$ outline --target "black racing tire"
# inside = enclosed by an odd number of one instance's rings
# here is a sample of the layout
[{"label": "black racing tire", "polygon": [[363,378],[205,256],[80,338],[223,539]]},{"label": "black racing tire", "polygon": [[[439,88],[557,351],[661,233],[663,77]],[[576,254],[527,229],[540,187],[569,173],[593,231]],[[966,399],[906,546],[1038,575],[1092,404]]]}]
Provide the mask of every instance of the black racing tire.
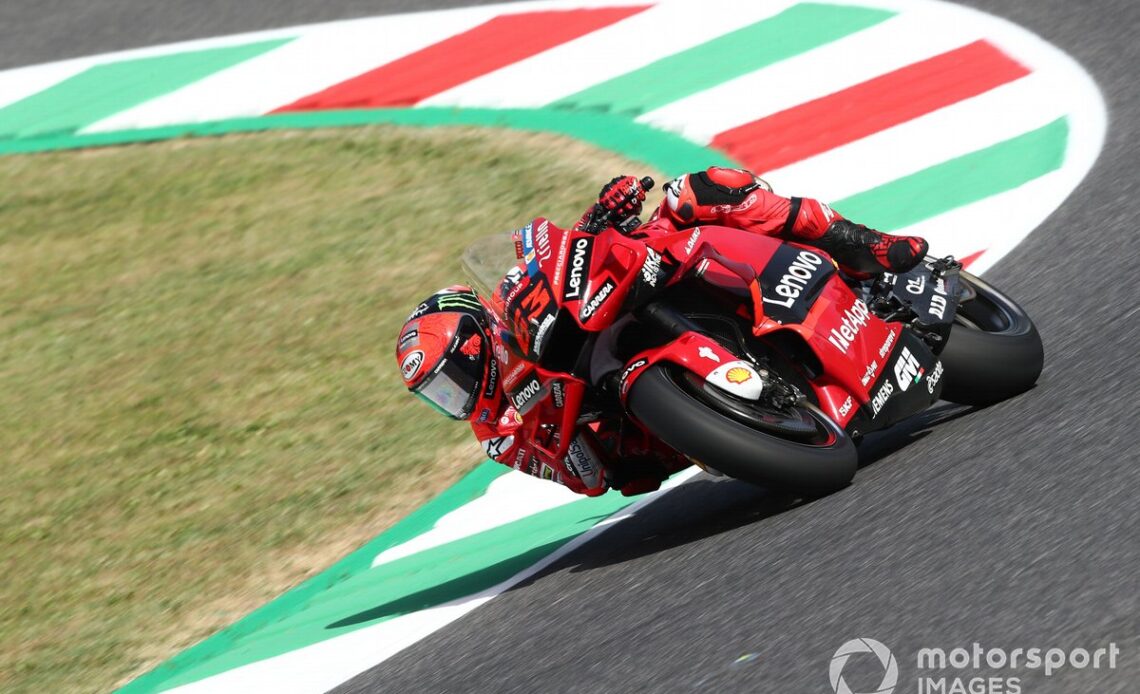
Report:
[{"label": "black racing tire", "polygon": [[983,406],[993,404],[1027,391],[1035,385],[1043,369],[1044,351],[1040,336],[1033,322],[1020,306],[996,289],[973,275],[962,272],[961,279],[976,293],[974,298],[960,305],[945,348],[940,355],[945,371],[942,398],[960,404]]},{"label": "black racing tire", "polygon": [[[688,372],[672,364],[656,364],[648,368],[631,386],[628,402],[630,413],[663,442],[683,454],[731,477],[765,487],[815,496],[830,493],[849,485],[857,467],[857,450],[845,431],[813,405],[805,403],[788,412],[788,421],[765,425],[748,421],[738,409],[744,400],[735,397],[737,411],[718,404],[718,399],[701,397],[686,377]],[[802,423],[810,423],[815,439],[810,441]],[[733,398],[725,392],[722,397]]]}]

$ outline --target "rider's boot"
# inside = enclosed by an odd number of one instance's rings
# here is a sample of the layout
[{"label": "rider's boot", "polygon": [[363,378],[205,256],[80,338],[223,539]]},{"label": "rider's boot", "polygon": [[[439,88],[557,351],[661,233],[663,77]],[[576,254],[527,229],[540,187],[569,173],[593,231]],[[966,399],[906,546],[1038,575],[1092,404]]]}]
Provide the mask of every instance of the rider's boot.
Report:
[{"label": "rider's boot", "polygon": [[879,232],[842,218],[832,223],[821,237],[814,241],[815,245],[832,255],[835,260],[847,270],[857,273],[878,274],[885,272],[900,273],[910,270],[920,262],[928,251],[928,244],[925,239],[915,236],[896,236]]}]

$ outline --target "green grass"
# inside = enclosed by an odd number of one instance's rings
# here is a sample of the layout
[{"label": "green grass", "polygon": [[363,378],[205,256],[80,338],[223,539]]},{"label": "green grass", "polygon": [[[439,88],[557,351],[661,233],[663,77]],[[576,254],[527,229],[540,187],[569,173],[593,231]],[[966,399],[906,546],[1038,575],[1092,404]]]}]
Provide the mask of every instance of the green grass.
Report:
[{"label": "green grass", "polygon": [[540,213],[569,225],[612,174],[656,173],[566,139],[501,131],[378,128],[232,137],[72,153],[0,157],[0,573],[0,691],[105,691],[226,624],[332,562],[452,482],[481,458],[467,427],[438,417],[405,393],[393,357],[395,331],[419,299],[437,288],[460,280],[457,254],[471,239],[518,226]]}]

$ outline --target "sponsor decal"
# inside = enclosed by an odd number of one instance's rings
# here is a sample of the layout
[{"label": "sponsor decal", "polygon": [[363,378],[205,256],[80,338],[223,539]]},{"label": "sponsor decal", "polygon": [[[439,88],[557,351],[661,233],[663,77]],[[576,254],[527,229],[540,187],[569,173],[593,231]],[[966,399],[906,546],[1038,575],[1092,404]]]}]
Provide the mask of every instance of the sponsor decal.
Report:
[{"label": "sponsor decal", "polygon": [[536,455],[532,455],[527,462],[526,468],[525,472],[529,475],[534,476],[538,476],[540,460]]},{"label": "sponsor decal", "polygon": [[520,447],[515,456],[512,466],[515,470],[521,470],[525,458],[527,453],[527,447]]},{"label": "sponsor decal", "polygon": [[516,384],[527,364],[524,362],[520,362],[508,373],[504,381],[504,388],[511,388]]},{"label": "sponsor decal", "polygon": [[418,335],[418,330],[414,328],[410,328],[400,336],[397,350],[402,351],[409,347],[418,346],[419,342]]},{"label": "sponsor decal", "polygon": [[401,363],[401,371],[405,381],[411,381],[418,373],[423,365],[425,356],[423,350],[415,350],[404,357]]},{"label": "sponsor decal", "polygon": [[523,256],[527,269],[527,274],[532,276],[538,273],[539,267],[537,260],[537,253],[534,243],[534,237],[533,222],[520,229],[519,235],[522,240]]},{"label": "sponsor decal", "polygon": [[483,306],[473,294],[462,292],[443,294],[437,300],[437,305],[440,310],[447,310],[464,309],[481,312],[483,311]]},{"label": "sponsor decal", "polygon": [[758,196],[754,191],[743,201],[737,205],[725,204],[712,207],[711,212],[719,214],[727,214],[735,212],[742,212],[747,210],[753,206],[758,200]]},{"label": "sponsor decal", "polygon": [[568,301],[581,298],[584,287],[585,276],[589,269],[592,250],[592,239],[588,237],[579,237],[574,240],[571,251],[571,255],[563,293],[564,299]]},{"label": "sponsor decal", "polygon": [[921,276],[909,279],[906,281],[906,291],[915,295],[920,295],[924,293],[925,289],[925,278]]},{"label": "sponsor decal", "polygon": [[923,373],[918,361],[905,345],[901,351],[899,356],[895,363],[894,372],[896,379],[901,391],[905,392],[909,387],[912,382],[916,383],[920,380]]},{"label": "sponsor decal", "polygon": [[491,415],[491,410],[488,408],[484,408],[481,412],[477,420],[477,423],[485,423],[490,419]]},{"label": "sponsor decal", "polygon": [[565,400],[564,389],[563,381],[553,381],[551,388],[552,397],[555,407],[561,409],[564,405]]},{"label": "sponsor decal", "polygon": [[623,372],[620,379],[620,393],[624,396],[629,388],[628,379],[634,372],[643,367],[648,363],[647,359],[641,358],[630,364]]},{"label": "sponsor decal", "polygon": [[893,345],[897,336],[896,330],[892,329],[884,341],[879,350],[880,358],[885,358]]},{"label": "sponsor decal", "polygon": [[685,247],[685,253],[691,254],[695,247],[697,241],[701,233],[700,227],[696,227],[693,231],[688,240]]},{"label": "sponsor decal", "polygon": [[874,376],[878,369],[878,365],[877,361],[872,361],[868,366],[866,371],[861,378],[861,383],[865,388]]},{"label": "sponsor decal", "polygon": [[885,379],[883,384],[873,398],[872,403],[873,416],[877,416],[883,407],[894,392],[894,387],[889,379]]},{"label": "sponsor decal", "polygon": [[799,251],[775,286],[773,291],[784,299],[777,299],[763,298],[764,303],[773,304],[789,308],[801,294],[809,281],[813,279],[816,270],[822,266],[824,262],[822,257],[809,251]]},{"label": "sponsor decal", "polygon": [[423,302],[418,305],[408,316],[405,322],[409,321],[422,315],[427,312],[430,307],[427,302]]},{"label": "sponsor decal", "polygon": [[841,324],[838,328],[833,328],[828,339],[833,345],[843,353],[847,355],[848,349],[862,328],[866,326],[871,314],[867,306],[862,300],[856,299],[854,304],[844,312]]},{"label": "sponsor decal", "polygon": [[838,413],[840,417],[846,417],[850,411],[854,403],[853,397],[848,396],[842,405],[838,408]]},{"label": "sponsor decal", "polygon": [[571,441],[566,459],[572,471],[589,487],[596,487],[599,480],[599,466],[587,444],[586,445],[580,436]]},{"label": "sponsor decal", "polygon": [[698,350],[698,356],[715,362],[720,364],[721,360],[717,355],[715,351],[706,346],[701,346]]},{"label": "sponsor decal", "polygon": [[734,384],[741,384],[753,379],[753,373],[749,369],[742,367],[733,367],[726,372],[725,377],[728,382]]},{"label": "sponsor decal", "polygon": [[537,354],[541,354],[545,340],[549,331],[556,319],[555,314],[548,314],[543,318],[539,327],[534,336],[532,348],[533,353]]},{"label": "sponsor decal", "polygon": [[944,279],[940,278],[936,280],[934,287],[934,292],[931,297],[930,305],[927,312],[940,320],[945,320],[945,311],[947,307],[947,303]]},{"label": "sponsor decal", "polygon": [[485,440],[481,442],[484,450],[486,454],[490,459],[498,461],[502,455],[510,449],[514,442],[513,434],[502,437],[496,437]]},{"label": "sponsor decal", "polygon": [[494,396],[498,387],[499,366],[497,358],[490,358],[488,368],[488,374],[483,394],[485,398],[490,398]]},{"label": "sponsor decal", "polygon": [[542,479],[549,480],[555,480],[555,470],[550,466],[545,463],[541,465],[540,476]]},{"label": "sponsor decal", "polygon": [[641,270],[642,280],[648,285],[655,288],[657,287],[661,266],[662,256],[651,248],[647,248],[647,256]]},{"label": "sponsor decal", "polygon": [[535,246],[538,256],[542,262],[550,261],[552,251],[549,236],[549,224],[547,220],[543,220],[535,233]]},{"label": "sponsor decal", "polygon": [[819,206],[824,216],[826,221],[830,222],[835,216],[834,212],[827,204],[820,202]]},{"label": "sponsor decal", "polygon": [[504,428],[511,426],[516,426],[522,424],[522,418],[515,408],[508,406],[507,410],[504,413],[499,420],[499,426]]},{"label": "sponsor decal", "polygon": [[927,385],[928,393],[932,395],[943,373],[943,365],[941,361],[937,361],[936,364],[927,380]]},{"label": "sponsor decal", "polygon": [[553,277],[553,286],[558,287],[562,284],[568,245],[572,235],[568,232],[564,232],[561,236],[559,249]]},{"label": "sponsor decal", "polygon": [[585,322],[598,311],[617,286],[608,277],[603,284],[583,306],[580,311],[580,319]]},{"label": "sponsor decal", "polygon": [[511,402],[517,410],[521,410],[541,391],[541,384],[536,376],[533,372],[527,381],[511,395]]}]

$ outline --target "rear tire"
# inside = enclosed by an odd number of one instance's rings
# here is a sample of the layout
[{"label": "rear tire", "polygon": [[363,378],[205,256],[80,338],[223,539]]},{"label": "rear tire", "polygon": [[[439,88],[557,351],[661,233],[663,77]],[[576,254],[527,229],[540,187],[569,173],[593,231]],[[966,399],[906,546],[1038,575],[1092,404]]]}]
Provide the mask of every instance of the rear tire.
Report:
[{"label": "rear tire", "polygon": [[[702,395],[683,369],[671,364],[657,364],[648,368],[632,385],[628,401],[630,412],[646,427],[669,446],[685,455],[734,478],[763,486],[815,496],[833,492],[848,485],[857,468],[857,454],[854,444],[841,428],[814,406],[805,403],[783,412],[766,409],[718,390],[711,397]],[[754,416],[747,411],[750,404],[755,410]]]},{"label": "rear tire", "polygon": [[942,399],[968,405],[989,405],[1017,395],[1033,387],[1043,369],[1044,353],[1040,336],[1033,322],[1022,308],[995,288],[972,275],[964,272],[960,276],[976,293],[976,297],[960,306],[946,346],[940,355],[945,371]]}]

